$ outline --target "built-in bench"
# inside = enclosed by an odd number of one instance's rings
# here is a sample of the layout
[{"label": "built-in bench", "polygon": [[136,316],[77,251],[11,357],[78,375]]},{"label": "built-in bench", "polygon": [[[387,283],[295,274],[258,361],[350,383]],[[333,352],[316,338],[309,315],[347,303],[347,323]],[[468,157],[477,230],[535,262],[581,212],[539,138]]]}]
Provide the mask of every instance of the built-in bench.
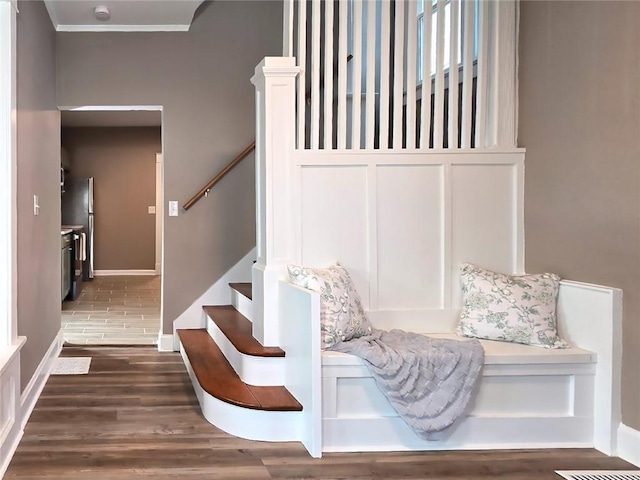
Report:
[{"label": "built-in bench", "polygon": [[[594,447],[608,454],[615,449],[615,430],[619,416],[621,292],[617,289],[563,281],[560,288],[558,307],[559,334],[573,346],[566,349],[551,349],[494,341],[481,341],[485,349],[485,364],[468,412],[443,440],[435,442],[421,440],[400,418],[377,387],[364,362],[353,355],[320,350],[319,301],[317,294],[284,282],[280,283],[281,327],[282,348],[287,351],[286,362],[292,362],[285,384],[302,404],[307,416],[307,438],[302,440],[313,455],[331,451],[422,450],[456,449]],[[431,336],[460,339],[452,331],[427,333]],[[306,366],[297,375],[296,365]],[[308,344],[299,340],[310,338]]]},{"label": "built-in bench", "polygon": [[[322,352],[322,393],[323,451],[382,450],[417,450],[471,448],[523,448],[557,446],[591,446],[588,437],[593,428],[592,405],[597,354],[578,348],[550,350],[537,347],[493,341],[481,340],[485,353],[485,365],[466,418],[452,429],[450,436],[439,442],[424,441],[417,437],[398,415],[377,386],[364,361],[352,355],[328,351]],[[432,334],[433,337],[461,339],[451,334]]]}]

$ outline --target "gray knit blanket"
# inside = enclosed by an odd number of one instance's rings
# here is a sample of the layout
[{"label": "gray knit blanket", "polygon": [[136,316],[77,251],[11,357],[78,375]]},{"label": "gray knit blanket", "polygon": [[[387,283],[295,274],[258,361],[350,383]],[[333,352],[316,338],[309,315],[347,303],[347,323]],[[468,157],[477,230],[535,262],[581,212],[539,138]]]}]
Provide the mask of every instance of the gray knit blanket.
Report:
[{"label": "gray knit blanket", "polygon": [[419,437],[428,440],[440,440],[447,434],[448,430],[465,411],[484,362],[484,349],[477,340],[464,340],[438,339],[399,330],[385,331],[375,329],[371,335],[336,344],[330,350],[352,354],[364,359],[377,384],[401,417]]}]

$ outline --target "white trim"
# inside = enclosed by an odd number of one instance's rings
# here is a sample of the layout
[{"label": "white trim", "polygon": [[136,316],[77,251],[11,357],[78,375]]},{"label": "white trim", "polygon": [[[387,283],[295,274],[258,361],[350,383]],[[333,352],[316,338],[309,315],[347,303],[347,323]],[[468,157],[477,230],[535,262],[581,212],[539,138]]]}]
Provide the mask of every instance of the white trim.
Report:
[{"label": "white trim", "polygon": [[164,108],[160,105],[90,105],[88,106],[61,106],[57,108],[61,111],[77,111],[75,112],[84,111],[158,111],[162,112]]},{"label": "white trim", "polygon": [[56,31],[61,32],[184,32],[189,31],[191,25],[108,25],[72,25],[56,25]]},{"label": "white trim", "polygon": [[61,352],[64,341],[63,333],[61,329],[56,336],[34,373],[21,395],[21,428],[24,429],[29,418],[53,368],[55,360]]},{"label": "white trim", "polygon": [[156,275],[162,275],[162,249],[163,239],[162,235],[163,229],[163,217],[164,213],[163,206],[163,157],[162,153],[156,153],[156,183],[155,208],[156,206],[155,215],[155,271]]},{"label": "white trim", "polygon": [[16,197],[17,181],[16,173],[17,157],[16,147],[17,143],[16,122],[16,12],[13,3],[0,1],[0,197],[0,209],[9,214],[2,216],[0,223],[0,306],[0,348],[13,344],[17,336],[17,260],[15,250],[17,231],[16,223],[17,215]]},{"label": "white trim", "polygon": [[159,331],[158,336],[158,341],[157,343],[159,352],[174,352],[174,334],[165,334]]},{"label": "white trim", "polygon": [[0,400],[3,404],[0,413],[0,478],[2,478],[20,441],[23,434],[20,419],[20,349],[26,341],[26,337],[18,337],[12,345],[0,351]]},{"label": "white trim", "polygon": [[621,423],[618,429],[618,438],[617,442],[618,450],[618,456],[624,460],[635,465],[635,466],[640,467],[640,431],[631,428]]},{"label": "white trim", "polygon": [[157,275],[156,270],[149,270],[145,269],[135,270],[95,270],[93,275],[97,277],[100,276],[118,276],[122,275],[123,276],[144,275],[153,276]]}]

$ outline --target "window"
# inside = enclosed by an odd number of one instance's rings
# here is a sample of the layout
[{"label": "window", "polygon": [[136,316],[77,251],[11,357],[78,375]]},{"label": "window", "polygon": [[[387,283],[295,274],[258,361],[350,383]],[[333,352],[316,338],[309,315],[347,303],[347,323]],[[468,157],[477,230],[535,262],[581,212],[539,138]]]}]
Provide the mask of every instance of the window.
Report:
[{"label": "window", "polygon": [[[417,35],[418,39],[417,52],[417,77],[418,83],[422,83],[423,69],[423,37],[425,34],[425,8],[431,14],[430,69],[431,76],[436,73],[436,54],[438,10],[437,0],[418,0],[417,5],[418,24],[417,25],[418,30]],[[450,68],[451,44],[451,0],[445,0],[444,5],[444,50],[443,65],[445,72]],[[461,67],[464,38],[464,20],[462,12],[466,1],[461,0],[457,18],[458,30],[458,44],[457,59],[458,67]],[[474,60],[477,60],[477,32],[478,4],[479,0],[466,0],[474,3],[475,14],[473,31],[474,39],[473,45],[474,51]]]}]

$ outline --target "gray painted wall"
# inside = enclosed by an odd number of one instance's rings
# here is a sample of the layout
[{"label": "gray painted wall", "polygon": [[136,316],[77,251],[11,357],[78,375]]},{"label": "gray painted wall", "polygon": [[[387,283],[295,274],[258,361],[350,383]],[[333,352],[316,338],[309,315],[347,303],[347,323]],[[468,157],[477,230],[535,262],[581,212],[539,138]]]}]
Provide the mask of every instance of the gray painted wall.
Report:
[{"label": "gray painted wall", "polygon": [[[56,37],[44,4],[40,2],[20,1],[17,19],[17,205],[18,334],[27,337],[27,341],[21,352],[21,389],[25,388],[61,327],[60,306],[61,267],[60,230],[60,115],[57,109],[55,84],[56,66],[55,59]],[[33,216],[33,195],[39,195],[40,216]]]},{"label": "gray painted wall", "polygon": [[[63,106],[84,105],[163,105],[164,200],[178,200],[181,206],[255,137],[255,93],[250,81],[255,67],[264,56],[281,55],[282,33],[282,1],[237,2],[224,1],[206,3],[188,33],[58,33],[58,104]],[[209,196],[187,212],[177,217],[168,217],[165,201],[164,236],[164,333],[172,332],[172,322],[224,273],[255,245],[255,195],[253,155],[216,186]]]},{"label": "gray painted wall", "polygon": [[155,206],[156,154],[161,152],[161,129],[157,127],[97,128],[62,128],[62,143],[69,153],[73,163],[70,176],[79,177],[94,177],[94,209],[95,213],[94,270],[155,270],[155,214],[148,214],[148,206]]},{"label": "gray painted wall", "polygon": [[592,2],[523,1],[521,5],[520,46],[520,109],[519,144],[527,149],[525,187],[526,265],[530,272],[553,271],[570,279],[619,287],[624,290],[623,407],[623,423],[640,430],[640,290],[640,2]]}]

